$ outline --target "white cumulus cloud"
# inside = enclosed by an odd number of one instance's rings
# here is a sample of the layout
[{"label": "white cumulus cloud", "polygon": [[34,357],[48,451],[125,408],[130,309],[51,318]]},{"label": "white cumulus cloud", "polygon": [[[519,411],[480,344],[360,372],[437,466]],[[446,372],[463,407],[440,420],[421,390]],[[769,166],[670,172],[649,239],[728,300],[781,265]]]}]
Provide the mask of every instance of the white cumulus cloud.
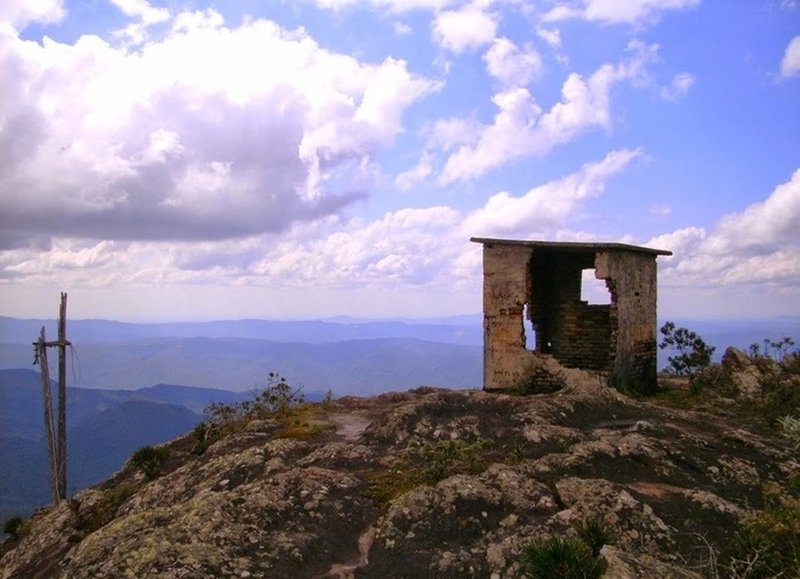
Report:
[{"label": "white cumulus cloud", "polygon": [[709,232],[704,228],[686,228],[654,238],[647,244],[674,251],[674,257],[664,259],[663,278],[667,284],[678,286],[725,286],[739,284],[759,284],[793,280],[800,276],[800,230],[797,226],[800,221],[800,168],[786,182],[778,185],[765,200],[752,204],[741,211],[723,216]]},{"label": "white cumulus cloud", "polygon": [[700,0],[575,0],[568,2],[560,2],[544,15],[543,21],[558,21],[570,19],[580,19],[599,22],[603,24],[645,24],[657,19],[663,12],[691,8],[700,4]]},{"label": "white cumulus cloud", "polygon": [[61,21],[66,15],[66,11],[63,0],[3,0],[0,4],[0,22],[5,22],[16,28],[22,29],[28,24],[36,22],[43,23],[53,23]]},{"label": "white cumulus cloud", "polygon": [[[376,64],[326,50],[303,31],[288,31],[268,20],[249,20],[236,28],[227,27],[218,12],[181,12],[165,35],[134,50],[116,48],[97,36],[83,36],[71,45],[46,38],[40,43],[22,39],[12,29],[0,27],[0,162],[0,220],[4,244],[26,245],[29,239],[48,235],[103,239],[223,239],[285,229],[295,220],[312,220],[335,211],[365,194],[362,184],[365,166],[402,130],[403,110],[438,87],[438,83],[411,73],[403,61],[390,58]],[[148,3],[128,1],[126,10],[147,13]]]},{"label": "white cumulus cloud", "polygon": [[779,247],[797,247],[800,242],[800,172],[798,168],[787,183],[779,184],[766,200],[751,205],[741,212],[723,216],[720,220],[714,235],[707,240],[708,249],[723,253],[734,251],[756,255],[771,251]]},{"label": "white cumulus cloud", "polygon": [[485,205],[469,214],[464,221],[462,229],[471,235],[486,236],[502,235],[529,238],[540,236],[545,232],[561,226],[587,199],[597,196],[604,190],[606,181],[612,176],[624,170],[631,161],[643,153],[639,150],[620,150],[611,152],[601,161],[585,164],[578,172],[534,188],[519,197],[505,192],[498,193],[489,198]]},{"label": "white cumulus cloud", "polygon": [[603,193],[607,181],[642,154],[637,150],[619,150],[566,176],[537,186],[519,196],[504,192],[492,196],[475,210],[463,210],[443,205],[394,210],[372,220],[331,214],[309,221],[296,221],[282,233],[266,232],[239,238],[164,242],[159,240],[103,241],[57,237],[47,247],[18,247],[0,253],[0,277],[44,286],[125,288],[183,284],[268,287],[273,288],[330,288],[352,291],[368,288],[389,292],[401,287],[435,287],[447,292],[464,287],[479,291],[481,262],[479,246],[469,243],[469,237],[484,235],[512,235],[578,239],[581,234],[565,233],[566,228],[588,200]]},{"label": "white cumulus cloud", "polygon": [[603,64],[587,78],[572,72],[562,86],[561,99],[545,113],[527,89],[518,87],[497,94],[492,99],[498,110],[491,124],[482,126],[475,136],[475,141],[462,144],[449,156],[439,179],[444,183],[475,178],[516,158],[543,155],[557,146],[568,142],[592,128],[610,128],[611,122],[610,92],[613,86],[623,80],[638,84],[646,73],[646,65],[655,55],[655,47],[633,42],[630,47],[633,56],[617,65]]},{"label": "white cumulus cloud", "polygon": [[797,75],[800,71],[800,35],[792,38],[785,50],[781,63],[781,74],[785,77],[789,77]]},{"label": "white cumulus cloud", "polygon": [[169,10],[162,8],[157,8],[152,6],[145,0],[108,0],[128,16],[139,18],[144,24],[150,24],[167,21],[170,16]]},{"label": "white cumulus cloud", "polygon": [[560,49],[562,46],[562,42],[560,32],[557,28],[540,28],[536,31],[538,36],[544,40],[548,45],[555,49]]},{"label": "white cumulus cloud", "polygon": [[541,57],[532,45],[527,45],[521,49],[508,39],[502,37],[496,39],[484,56],[489,74],[506,86],[525,86],[538,78],[541,74],[543,66]]},{"label": "white cumulus cloud", "polygon": [[456,10],[445,10],[436,14],[432,24],[432,31],[435,41],[446,49],[457,54],[472,48],[477,48],[489,44],[495,38],[497,26],[496,16],[488,13],[476,5],[468,5]]}]

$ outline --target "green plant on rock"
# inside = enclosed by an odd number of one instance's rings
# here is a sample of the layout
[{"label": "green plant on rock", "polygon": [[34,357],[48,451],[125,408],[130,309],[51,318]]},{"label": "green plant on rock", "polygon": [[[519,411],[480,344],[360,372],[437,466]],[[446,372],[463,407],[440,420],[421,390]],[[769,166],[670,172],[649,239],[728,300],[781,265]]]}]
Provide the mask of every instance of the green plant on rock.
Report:
[{"label": "green plant on rock", "polygon": [[378,504],[381,509],[385,508],[397,497],[421,485],[434,485],[452,475],[469,473],[476,474],[484,470],[488,464],[484,450],[492,443],[486,439],[478,438],[470,442],[462,440],[446,440],[424,443],[414,439],[406,453],[395,461],[389,469],[383,468],[363,472],[367,483],[365,495]]},{"label": "green plant on rock", "polygon": [[759,412],[770,425],[778,425],[780,419],[787,416],[792,416],[800,414],[800,354],[794,353],[788,355],[777,364],[777,372],[772,372],[766,375],[761,381],[763,396],[758,408]]},{"label": "green plant on rock", "polygon": [[11,550],[15,547],[17,542],[26,536],[30,530],[30,524],[19,516],[12,516],[3,523],[2,531],[6,536],[5,540],[0,540],[0,560],[5,553]]},{"label": "green plant on rock", "polygon": [[325,419],[317,406],[303,404],[303,405],[290,407],[286,409],[276,413],[277,420],[284,427],[275,436],[282,438],[290,438],[300,440],[307,440],[315,437],[327,431],[336,429],[336,424]]},{"label": "green plant on rock", "polygon": [[368,470],[363,474],[366,481],[365,496],[376,503],[381,510],[385,510],[395,498],[409,491],[426,482],[420,469],[416,468],[405,459],[400,459],[390,467]]},{"label": "green plant on rock", "polygon": [[613,533],[607,529],[602,519],[596,517],[592,517],[586,519],[574,527],[578,536],[590,549],[594,557],[599,557],[602,547],[605,545],[615,544],[616,539]]},{"label": "green plant on rock", "polygon": [[270,372],[267,379],[267,383],[258,393],[253,404],[253,410],[260,414],[264,414],[279,413],[286,410],[291,407],[301,404],[305,401],[302,391],[302,387],[294,388],[287,382],[285,378],[274,372]]},{"label": "green plant on rock", "polygon": [[785,335],[782,339],[775,341],[765,338],[762,342],[762,346],[755,342],[750,345],[748,350],[751,357],[760,358],[758,357],[769,358],[779,362],[784,360],[793,353],[793,349],[795,345],[794,339]]},{"label": "green plant on rock", "polygon": [[19,516],[12,516],[4,522],[2,532],[7,535],[13,540],[19,539],[23,533],[23,526],[24,520]]},{"label": "green plant on rock", "polygon": [[149,480],[155,479],[160,473],[163,467],[170,455],[169,449],[165,447],[159,447],[145,446],[134,452],[130,459],[130,464],[144,473],[145,477]]},{"label": "green plant on rock", "polygon": [[75,525],[76,528],[87,533],[91,533],[101,528],[113,520],[119,508],[141,488],[142,483],[136,483],[132,484],[124,484],[105,490],[100,501],[95,505],[86,513],[81,516]]},{"label": "green plant on rock", "polygon": [[800,577],[800,499],[790,496],[775,483],[771,483],[764,486],[765,509],[745,516],[740,522],[739,529],[723,553],[723,560],[732,577],[746,577],[750,579],[762,579],[778,577]]},{"label": "green plant on rock", "polygon": [[591,548],[579,538],[558,536],[545,539],[534,541],[526,545],[523,552],[522,561],[523,569],[527,576],[533,579],[600,579],[607,569],[607,562],[593,554]]},{"label": "green plant on rock", "polygon": [[555,536],[536,540],[529,543],[524,547],[521,561],[523,569],[527,576],[536,579],[599,579],[607,570],[607,563],[600,553],[604,545],[613,544],[616,540],[612,532],[607,529],[603,520],[597,517],[590,517],[573,526],[577,537],[567,536]]},{"label": "green plant on rock", "polygon": [[668,358],[669,365],[667,370],[677,375],[688,376],[691,381],[698,372],[710,365],[715,348],[707,345],[699,335],[694,332],[682,327],[678,328],[673,321],[668,321],[659,329],[663,337],[659,349],[668,349],[676,353]]},{"label": "green plant on rock", "polygon": [[434,484],[454,474],[463,473],[476,473],[483,469],[484,463],[482,452],[491,442],[483,438],[479,438],[471,442],[460,440],[443,440],[421,446],[417,452],[424,462],[423,475],[427,482]]},{"label": "green plant on rock", "polygon": [[779,419],[778,421],[781,427],[782,433],[789,441],[792,446],[796,449],[800,449],[800,417],[787,415]]},{"label": "green plant on rock", "polygon": [[196,442],[192,452],[196,454],[203,454],[212,444],[228,435],[241,430],[248,421],[254,418],[263,418],[282,415],[291,409],[304,403],[304,397],[302,393],[302,387],[296,388],[291,387],[285,378],[274,372],[269,372],[265,386],[256,389],[253,399],[231,404],[219,403],[212,403],[204,409],[204,420],[192,431]]}]

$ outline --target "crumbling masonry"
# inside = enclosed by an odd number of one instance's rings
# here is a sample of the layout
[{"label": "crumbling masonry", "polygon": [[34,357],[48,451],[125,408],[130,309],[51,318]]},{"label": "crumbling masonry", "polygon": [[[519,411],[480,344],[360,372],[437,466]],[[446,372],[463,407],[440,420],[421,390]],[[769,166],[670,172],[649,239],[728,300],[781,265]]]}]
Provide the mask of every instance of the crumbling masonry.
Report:
[{"label": "crumbling masonry", "polygon": [[[656,302],[657,292],[656,257],[672,252],[618,243],[573,243],[472,238],[471,241],[483,244],[484,295],[484,388],[488,390],[512,389],[531,381],[531,373],[547,358],[555,359],[561,366],[597,372],[606,376],[610,384],[619,389],[650,392],[656,389]],[[595,278],[604,280],[611,300],[605,304],[589,304],[581,295],[583,270],[594,270]],[[528,321],[533,334],[526,335],[525,325]],[[547,376],[538,375],[535,379],[547,381]]]}]

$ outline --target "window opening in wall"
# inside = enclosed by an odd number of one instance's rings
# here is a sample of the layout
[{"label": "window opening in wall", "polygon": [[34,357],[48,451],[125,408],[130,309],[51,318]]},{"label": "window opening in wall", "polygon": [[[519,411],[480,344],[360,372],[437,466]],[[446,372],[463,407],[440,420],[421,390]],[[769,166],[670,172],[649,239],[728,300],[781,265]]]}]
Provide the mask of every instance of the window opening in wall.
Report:
[{"label": "window opening in wall", "polygon": [[536,351],[536,333],[535,326],[530,316],[529,304],[526,303],[524,307],[522,324],[526,345],[526,349],[530,351]]},{"label": "window opening in wall", "polygon": [[591,305],[606,305],[611,304],[611,295],[606,285],[605,280],[596,278],[594,269],[584,269],[582,272],[581,295],[581,300]]}]

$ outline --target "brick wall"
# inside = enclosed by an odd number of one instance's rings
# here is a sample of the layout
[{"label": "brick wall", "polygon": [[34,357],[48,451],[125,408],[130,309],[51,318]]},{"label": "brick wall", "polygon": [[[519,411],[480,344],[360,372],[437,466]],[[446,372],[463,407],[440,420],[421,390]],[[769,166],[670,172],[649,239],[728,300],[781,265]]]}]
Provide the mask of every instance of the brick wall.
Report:
[{"label": "brick wall", "polygon": [[610,305],[590,305],[581,299],[582,270],[594,267],[594,252],[570,253],[549,251],[534,251],[531,262],[531,302],[530,315],[537,332],[537,352],[551,354],[564,366],[592,370],[609,370],[611,327]]}]

